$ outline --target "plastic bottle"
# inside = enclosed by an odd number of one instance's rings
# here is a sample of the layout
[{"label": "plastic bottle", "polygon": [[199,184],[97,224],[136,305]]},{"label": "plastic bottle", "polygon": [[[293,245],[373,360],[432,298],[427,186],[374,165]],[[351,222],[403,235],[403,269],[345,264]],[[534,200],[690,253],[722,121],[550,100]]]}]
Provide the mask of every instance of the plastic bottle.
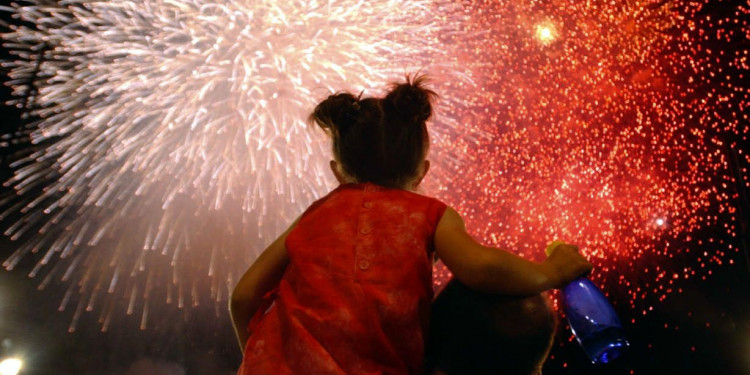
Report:
[{"label": "plastic bottle", "polygon": [[[577,340],[586,354],[594,364],[607,363],[619,357],[627,348],[629,344],[625,337],[621,323],[614,309],[600,290],[587,277],[580,277],[567,285],[561,290],[563,306],[567,320]],[[554,241],[548,245],[546,251],[548,255],[557,246],[563,243],[562,241]]]}]

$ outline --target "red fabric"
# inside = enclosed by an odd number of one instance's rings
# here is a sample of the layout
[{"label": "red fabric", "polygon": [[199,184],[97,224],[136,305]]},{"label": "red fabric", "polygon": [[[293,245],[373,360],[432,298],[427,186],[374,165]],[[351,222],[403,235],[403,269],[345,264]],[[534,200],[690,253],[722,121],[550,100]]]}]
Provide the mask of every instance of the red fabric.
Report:
[{"label": "red fabric", "polygon": [[348,375],[389,375],[420,374],[432,292],[432,267],[433,239],[436,226],[446,206],[437,200],[403,190],[383,188],[372,184],[349,184],[341,186],[311,206],[288,236],[286,242],[290,263],[281,281],[271,306],[256,315],[248,328],[251,334],[245,349],[239,375],[321,375],[325,374]]}]

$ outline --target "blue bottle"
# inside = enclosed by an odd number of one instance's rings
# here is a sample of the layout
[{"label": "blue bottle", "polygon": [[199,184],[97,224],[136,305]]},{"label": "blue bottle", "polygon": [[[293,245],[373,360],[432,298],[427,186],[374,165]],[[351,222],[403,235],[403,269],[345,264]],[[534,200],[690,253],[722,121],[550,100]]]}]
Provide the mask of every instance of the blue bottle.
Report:
[{"label": "blue bottle", "polygon": [[[620,356],[627,348],[629,344],[625,337],[623,328],[614,309],[600,290],[587,277],[582,277],[575,280],[561,290],[563,307],[569,324],[574,335],[588,357],[596,364],[610,362]],[[548,253],[561,242],[555,241],[547,247]]]}]

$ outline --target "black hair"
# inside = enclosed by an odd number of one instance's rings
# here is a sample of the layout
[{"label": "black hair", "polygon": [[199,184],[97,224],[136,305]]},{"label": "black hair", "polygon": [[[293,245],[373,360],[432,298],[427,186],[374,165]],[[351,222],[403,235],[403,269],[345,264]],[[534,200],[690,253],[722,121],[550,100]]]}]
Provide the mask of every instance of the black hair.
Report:
[{"label": "black hair", "polygon": [[427,79],[425,75],[417,75],[413,77],[407,76],[405,83],[392,83],[389,92],[382,98],[362,98],[347,92],[341,92],[331,95],[316,106],[309,118],[310,123],[315,123],[332,137],[333,151],[342,168],[344,173],[355,178],[358,182],[370,182],[381,186],[401,188],[417,174],[421,162],[425,157],[430,143],[425,122],[433,115],[432,102],[437,95],[434,91],[427,89],[424,85]]}]

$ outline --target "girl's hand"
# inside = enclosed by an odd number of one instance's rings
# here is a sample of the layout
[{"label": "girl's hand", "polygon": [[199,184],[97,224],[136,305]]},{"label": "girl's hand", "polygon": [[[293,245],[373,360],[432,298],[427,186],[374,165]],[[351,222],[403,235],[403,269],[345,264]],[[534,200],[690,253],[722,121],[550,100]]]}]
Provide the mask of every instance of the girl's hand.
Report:
[{"label": "girl's hand", "polygon": [[543,265],[550,268],[551,274],[555,275],[556,282],[553,288],[561,288],[577,278],[591,271],[594,266],[589,262],[580,254],[577,246],[568,244],[561,243],[553,247],[549,253],[547,258]]}]

